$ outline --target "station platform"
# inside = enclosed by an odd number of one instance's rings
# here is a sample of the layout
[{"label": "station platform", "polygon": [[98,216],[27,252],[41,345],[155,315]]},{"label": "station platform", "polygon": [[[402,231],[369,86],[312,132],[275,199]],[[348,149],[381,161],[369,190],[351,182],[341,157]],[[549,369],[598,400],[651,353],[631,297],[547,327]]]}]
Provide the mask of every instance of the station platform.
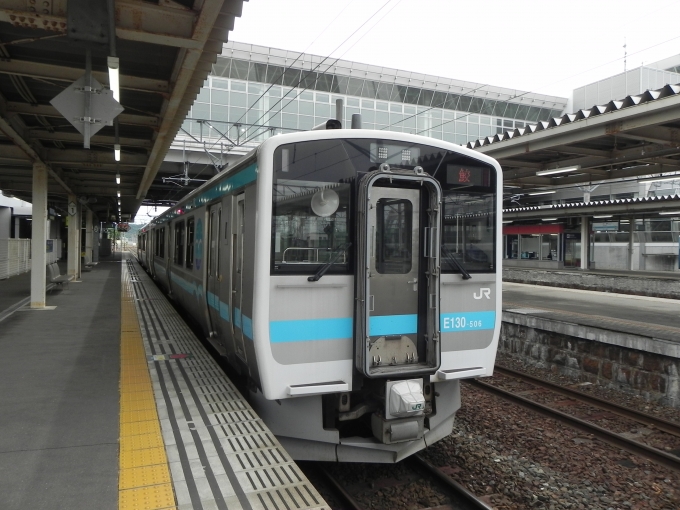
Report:
[{"label": "station platform", "polygon": [[[0,431],[0,509],[44,509],[281,509],[330,508],[310,483],[158,289],[130,255],[117,253],[84,274],[81,281],[47,295],[47,305],[57,307],[50,310],[18,309],[0,321]],[[0,281],[0,296],[9,285],[9,280]]]}]

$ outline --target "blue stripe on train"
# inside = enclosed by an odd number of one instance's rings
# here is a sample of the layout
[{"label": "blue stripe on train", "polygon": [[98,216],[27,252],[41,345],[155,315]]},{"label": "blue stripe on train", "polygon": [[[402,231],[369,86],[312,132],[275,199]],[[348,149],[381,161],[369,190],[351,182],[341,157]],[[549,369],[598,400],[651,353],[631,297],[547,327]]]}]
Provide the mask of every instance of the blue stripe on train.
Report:
[{"label": "blue stripe on train", "polygon": [[286,321],[270,321],[270,342],[275,343],[307,341],[343,339],[351,339],[353,336],[353,318],[332,318],[330,319],[292,320]]}]

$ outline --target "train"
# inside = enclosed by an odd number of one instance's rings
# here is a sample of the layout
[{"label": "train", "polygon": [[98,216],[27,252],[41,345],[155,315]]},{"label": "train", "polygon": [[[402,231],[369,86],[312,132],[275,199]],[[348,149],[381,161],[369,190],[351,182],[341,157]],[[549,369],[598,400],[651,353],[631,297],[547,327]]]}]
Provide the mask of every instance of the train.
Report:
[{"label": "train", "polygon": [[460,403],[460,379],[489,376],[493,373],[501,322],[501,240],[502,172],[498,163],[489,157],[448,142],[407,133],[339,128],[274,135],[143,227],[138,234],[137,258],[157,283],[198,323],[209,341],[247,385],[247,400],[295,460],[391,463],[399,461],[449,435]]}]

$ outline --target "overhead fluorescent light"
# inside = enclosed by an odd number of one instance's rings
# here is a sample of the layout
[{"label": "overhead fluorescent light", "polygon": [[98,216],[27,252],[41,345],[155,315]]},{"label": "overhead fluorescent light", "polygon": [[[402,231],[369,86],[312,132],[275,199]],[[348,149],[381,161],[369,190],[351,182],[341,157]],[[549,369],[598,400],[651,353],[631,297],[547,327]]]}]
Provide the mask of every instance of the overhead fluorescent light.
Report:
[{"label": "overhead fluorescent light", "polygon": [[534,192],[528,193],[528,195],[533,196],[549,194],[553,194],[557,192],[553,190],[551,191],[544,191]]},{"label": "overhead fluorescent light", "polygon": [[660,215],[675,215],[680,216],[680,211],[666,211],[662,212],[659,212]]},{"label": "overhead fluorescent light", "polygon": [[109,86],[113,94],[114,99],[118,102],[120,102],[120,98],[119,67],[119,58],[110,56],[107,57],[107,61],[109,76]]},{"label": "overhead fluorescent light", "polygon": [[116,184],[120,184],[120,174],[118,173],[116,173]]},{"label": "overhead fluorescent light", "polygon": [[557,174],[566,173],[577,171],[581,169],[580,165],[571,166],[567,167],[553,169],[538,171],[536,173],[537,176],[544,176]]},{"label": "overhead fluorescent light", "polygon": [[541,220],[543,221],[557,221],[557,218],[545,218],[543,219]]},{"label": "overhead fluorescent light", "polygon": [[117,196],[119,199],[121,195],[120,191],[117,191]]},{"label": "overhead fluorescent light", "polygon": [[114,144],[114,157],[116,162],[120,161],[121,155],[121,148],[120,144]]},{"label": "overhead fluorescent light", "polygon": [[512,223],[515,221],[513,220],[506,220],[501,223],[505,224]]},{"label": "overhead fluorescent light", "polygon": [[592,217],[598,219],[605,218],[610,218],[614,215],[596,215]]},{"label": "overhead fluorescent light", "polygon": [[671,181],[680,180],[680,175],[675,175],[675,176],[660,178],[641,181],[647,183],[660,182]]}]

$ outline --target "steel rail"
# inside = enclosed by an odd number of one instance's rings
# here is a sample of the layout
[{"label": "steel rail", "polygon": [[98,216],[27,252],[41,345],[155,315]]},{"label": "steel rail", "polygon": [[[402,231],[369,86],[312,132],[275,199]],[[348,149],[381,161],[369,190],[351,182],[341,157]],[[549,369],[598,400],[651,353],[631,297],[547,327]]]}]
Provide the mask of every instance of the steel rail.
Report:
[{"label": "steel rail", "polygon": [[492,510],[492,507],[485,503],[463,486],[454,480],[439,469],[424,459],[420,455],[416,454],[411,456],[408,460],[422,470],[427,472],[447,488],[453,491],[456,495],[460,496],[475,509],[484,510]]},{"label": "steel rail", "polygon": [[319,471],[326,479],[331,485],[336,492],[344,501],[348,506],[345,508],[349,508],[352,510],[364,510],[356,501],[332,475],[323,467],[319,467]]},{"label": "steel rail", "polygon": [[645,458],[671,469],[676,472],[680,472],[680,458],[657,449],[626,438],[620,435],[588,422],[553,409],[487,383],[472,379],[469,383],[481,389],[529,409],[544,416],[564,423],[573,428],[592,435],[605,442],[616,447]]},{"label": "steel rail", "polygon": [[652,426],[657,429],[680,437],[680,425],[671,421],[656,417],[616,404],[607,401],[600,398],[585,394],[579,391],[564,387],[554,383],[496,364],[495,371],[503,375],[524,380],[533,385],[544,388],[559,394],[576,399],[583,402],[644,424]]}]

